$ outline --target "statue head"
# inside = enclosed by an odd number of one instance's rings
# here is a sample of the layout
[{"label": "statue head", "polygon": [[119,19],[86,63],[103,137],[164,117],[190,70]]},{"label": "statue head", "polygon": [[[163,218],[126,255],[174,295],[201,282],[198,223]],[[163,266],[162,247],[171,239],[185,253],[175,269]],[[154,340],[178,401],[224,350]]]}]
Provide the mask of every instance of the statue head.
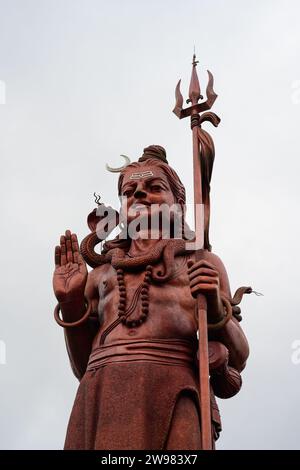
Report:
[{"label": "statue head", "polygon": [[142,179],[148,176],[147,175],[140,174],[149,171],[155,172],[156,170],[163,174],[167,180],[171,190],[177,203],[185,205],[185,189],[177,173],[170,167],[166,158],[166,153],[163,147],[156,145],[152,145],[144,149],[144,152],[137,162],[132,163],[126,166],[121,172],[118,183],[119,196],[122,194],[122,187],[129,179],[134,182]]},{"label": "statue head", "polygon": [[119,196],[121,200],[122,204],[121,210],[129,222],[136,216],[138,208],[143,208],[146,213],[150,206],[153,214],[153,208],[159,205],[164,205],[178,207],[183,214],[185,210],[185,189],[177,174],[168,164],[165,151],[161,146],[151,146],[144,149],[143,155],[138,161],[128,165],[123,169],[119,178],[118,187]]},{"label": "statue head", "polygon": [[[137,216],[141,217],[144,211],[145,216],[151,206],[166,205],[180,208],[178,212],[181,219],[181,231],[180,236],[185,237],[185,234],[189,233],[189,239],[191,233],[185,221],[186,199],[185,188],[175,170],[170,167],[167,160],[165,149],[157,145],[152,145],[144,149],[143,154],[138,161],[130,164],[123,168],[120,174],[118,184],[118,191],[121,202],[121,209],[122,217],[126,216],[129,223]],[[117,239],[106,242],[105,251],[116,246]],[[153,216],[153,209],[151,213]],[[124,246],[124,239],[122,244]]]}]

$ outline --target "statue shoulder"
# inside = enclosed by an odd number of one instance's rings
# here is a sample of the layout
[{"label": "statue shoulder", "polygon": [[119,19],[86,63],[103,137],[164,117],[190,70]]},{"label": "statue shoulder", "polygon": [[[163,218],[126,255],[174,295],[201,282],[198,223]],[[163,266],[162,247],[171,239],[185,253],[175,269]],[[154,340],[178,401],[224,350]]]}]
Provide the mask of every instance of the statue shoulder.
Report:
[{"label": "statue shoulder", "polygon": [[88,272],[88,277],[87,282],[85,290],[85,296],[91,300],[95,300],[99,298],[99,285],[101,281],[101,280],[106,274],[111,267],[110,264],[104,264],[102,265],[97,267]]},{"label": "statue shoulder", "polygon": [[108,263],[98,266],[90,271],[89,270],[88,277],[88,283],[96,286],[99,282],[103,276],[105,276],[110,269],[111,269],[111,265]]},{"label": "statue shoulder", "polygon": [[207,251],[208,261],[215,265],[218,269],[220,271],[226,271],[224,264],[220,257],[216,254],[212,252]]},{"label": "statue shoulder", "polygon": [[[199,251],[201,255],[201,259],[204,259],[210,263],[211,263],[217,268],[223,270],[225,270],[225,267],[220,257],[216,254],[207,250],[199,250]],[[191,258],[191,259],[195,260],[195,252]]]}]

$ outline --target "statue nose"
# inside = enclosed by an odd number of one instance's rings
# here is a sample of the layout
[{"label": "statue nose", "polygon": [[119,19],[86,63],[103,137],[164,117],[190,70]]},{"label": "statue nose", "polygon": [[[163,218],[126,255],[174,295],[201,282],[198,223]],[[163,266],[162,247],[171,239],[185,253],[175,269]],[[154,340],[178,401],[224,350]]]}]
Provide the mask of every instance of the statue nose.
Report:
[{"label": "statue nose", "polygon": [[146,191],[140,187],[138,187],[135,192],[134,195],[135,198],[138,199],[145,198],[147,195]]}]

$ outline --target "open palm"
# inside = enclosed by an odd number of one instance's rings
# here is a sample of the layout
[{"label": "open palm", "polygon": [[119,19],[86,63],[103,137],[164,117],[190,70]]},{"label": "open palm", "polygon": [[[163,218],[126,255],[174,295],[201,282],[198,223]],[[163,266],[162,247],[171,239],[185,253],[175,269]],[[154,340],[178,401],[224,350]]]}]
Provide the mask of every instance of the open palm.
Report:
[{"label": "open palm", "polygon": [[76,234],[72,234],[68,229],[60,239],[60,246],[56,246],[55,251],[55,269],[53,279],[53,286],[56,297],[59,303],[72,302],[83,298],[88,273],[85,262],[80,254],[78,242]]}]

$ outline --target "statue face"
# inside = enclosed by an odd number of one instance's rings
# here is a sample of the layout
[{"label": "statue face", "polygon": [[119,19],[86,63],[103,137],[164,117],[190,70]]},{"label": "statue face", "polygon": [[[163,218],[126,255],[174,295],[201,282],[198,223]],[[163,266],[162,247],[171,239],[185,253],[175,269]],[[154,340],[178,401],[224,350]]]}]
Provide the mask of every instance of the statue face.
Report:
[{"label": "statue face", "polygon": [[[143,165],[139,168],[129,168],[124,177],[121,194],[122,198],[122,215],[127,217],[128,222],[143,214],[147,215],[150,211],[150,207],[154,204],[156,205],[167,204],[169,207],[175,203],[175,199],[166,176],[160,168]],[[153,214],[153,206],[151,210]]]}]

